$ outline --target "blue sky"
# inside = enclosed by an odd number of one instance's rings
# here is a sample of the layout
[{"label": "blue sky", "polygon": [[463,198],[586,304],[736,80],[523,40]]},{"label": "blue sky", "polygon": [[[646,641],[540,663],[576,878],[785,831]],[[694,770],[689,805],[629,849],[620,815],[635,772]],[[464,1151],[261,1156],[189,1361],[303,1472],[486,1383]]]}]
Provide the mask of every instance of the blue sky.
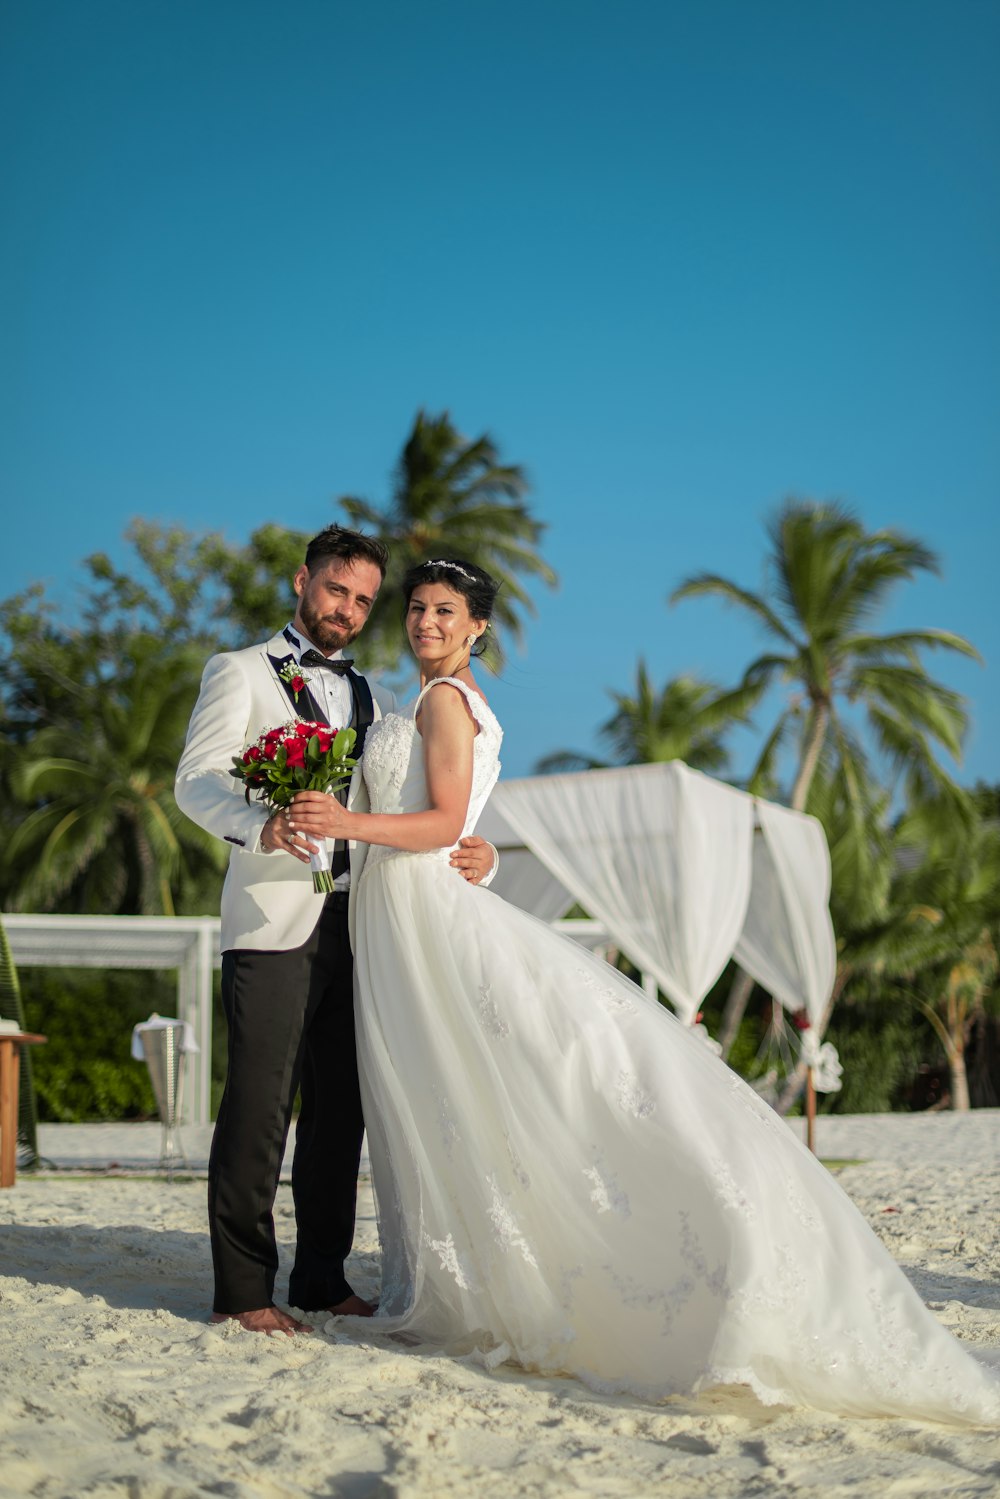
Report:
[{"label": "blue sky", "polygon": [[[507,729],[505,773],[524,774],[550,749],[588,747],[611,706],[605,689],[630,686],[641,653],[658,683],[687,670],[730,684],[762,643],[740,620],[709,600],[667,609],[666,594],[689,573],[708,569],[759,585],[768,516],[786,495],[843,500],[871,527],[899,526],[939,552],[944,574],[901,590],[881,622],[887,627],[940,625],[968,635],[986,666],[935,657],[932,668],[970,698],[975,721],[961,778],[1000,781],[1000,612],[996,607],[1000,457],[1000,95],[995,82],[1000,10],[991,0],[875,0],[804,4],[799,0],[505,0],[396,0],[359,7],[334,0],[5,0],[0,58],[0,135],[6,227],[0,248],[0,490],[6,519],[0,595],[42,578],[71,611],[82,557],[99,548],[123,559],[122,530],[136,514],[241,538],[267,520],[315,530],[333,518],[339,493],[380,500],[416,409],[446,410],[470,437],[489,430],[506,460],[525,464],[559,591],[539,590],[526,644],[489,693]],[[756,736],[735,738],[734,775],[747,770]]]}]

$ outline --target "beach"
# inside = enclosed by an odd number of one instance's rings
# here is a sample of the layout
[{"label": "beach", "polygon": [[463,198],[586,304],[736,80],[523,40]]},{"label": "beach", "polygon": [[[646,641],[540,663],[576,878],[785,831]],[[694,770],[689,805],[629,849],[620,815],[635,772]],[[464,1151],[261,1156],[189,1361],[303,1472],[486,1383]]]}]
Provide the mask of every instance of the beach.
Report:
[{"label": "beach", "polygon": [[[190,1495],[283,1496],[472,1496],[659,1495],[711,1499],[756,1495],[995,1495],[1000,1493],[1000,1435],[992,1430],[952,1428],[913,1420],[859,1420],[760,1404],[744,1390],[727,1390],[650,1405],[626,1397],[599,1397],[571,1379],[543,1378],[399,1344],[367,1323],[330,1321],[310,1336],[290,1339],[247,1334],[234,1323],[208,1325],[212,1267],[205,1218],[204,1139],[185,1140],[193,1170],[169,1182],[141,1163],[156,1151],[150,1127],[124,1126],[115,1133],[63,1135],[42,1132],[42,1152],[59,1156],[60,1168],[20,1176],[14,1189],[0,1193],[0,1317],[4,1353],[0,1375],[0,1493],[51,1499],[71,1495],[174,1499]],[[941,1321],[997,1364],[1000,1355],[1000,1110],[969,1113],[819,1120],[819,1148],[838,1178]],[[361,1295],[376,1295],[379,1268],[373,1200],[367,1176],[362,1182],[356,1247],[348,1273]],[[283,1180],[275,1207],[284,1287],[295,1233],[290,1188]]]}]

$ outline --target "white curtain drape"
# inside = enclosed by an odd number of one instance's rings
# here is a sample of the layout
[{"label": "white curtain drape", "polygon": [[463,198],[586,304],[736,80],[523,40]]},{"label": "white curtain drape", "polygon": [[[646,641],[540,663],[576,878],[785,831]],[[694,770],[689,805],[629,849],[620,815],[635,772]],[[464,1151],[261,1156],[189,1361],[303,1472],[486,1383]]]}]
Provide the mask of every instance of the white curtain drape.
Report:
[{"label": "white curtain drape", "polygon": [[828,908],[831,872],[828,845],[821,825],[813,818],[774,804],[760,801],[756,804],[760,833],[755,841],[751,898],[744,927],[734,953],[735,960],[790,1012],[805,1010],[810,1024],[799,1036],[802,1058],[808,1065],[817,1091],[837,1091],[841,1086],[842,1067],[835,1048],[828,1042],[820,1043],[818,1028],[834,983],[836,968],[835,938]]},{"label": "white curtain drape", "polygon": [[495,789],[491,803],[566,890],[592,915],[603,922],[616,943],[636,965],[653,977],[683,1019],[691,1024],[703,998],[722,971],[743,928],[750,897],[754,812],[752,798],[677,762],[503,782]]},{"label": "white curtain drape", "polygon": [[733,954],[737,962],[790,1012],[805,1009],[813,1026],[820,1022],[833,987],[836,967],[835,939],[828,906],[831,874],[829,852],[824,832],[817,819],[759,799],[756,805],[760,832],[754,843],[751,895],[745,921]]}]

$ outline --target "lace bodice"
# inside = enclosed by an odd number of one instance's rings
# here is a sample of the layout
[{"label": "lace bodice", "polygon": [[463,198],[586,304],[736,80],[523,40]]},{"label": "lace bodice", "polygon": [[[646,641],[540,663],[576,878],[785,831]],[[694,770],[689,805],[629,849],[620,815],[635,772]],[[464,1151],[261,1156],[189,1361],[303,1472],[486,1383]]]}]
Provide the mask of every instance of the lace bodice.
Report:
[{"label": "lace bodice", "polygon": [[474,742],[473,779],[469,806],[462,835],[472,832],[500,772],[499,751],[503,732],[494,714],[481,696],[458,679],[447,677],[428,684],[411,706],[398,713],[388,713],[370,727],[366,740],[362,768],[373,813],[417,812],[429,806],[426,782],[422,739],[416,727],[416,714],[424,695],[439,682],[449,682],[463,692],[478,726]]}]

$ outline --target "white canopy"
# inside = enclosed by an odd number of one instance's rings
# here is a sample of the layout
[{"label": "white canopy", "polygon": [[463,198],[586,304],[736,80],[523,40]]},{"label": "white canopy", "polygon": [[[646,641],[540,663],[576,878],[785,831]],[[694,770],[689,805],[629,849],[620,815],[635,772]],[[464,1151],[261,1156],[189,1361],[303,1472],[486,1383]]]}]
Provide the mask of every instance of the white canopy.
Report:
[{"label": "white canopy", "polygon": [[749,795],[676,762],[500,782],[493,793],[479,829],[502,850],[496,887],[505,897],[549,920],[577,901],[602,924],[629,959],[652,976],[684,1021],[694,1023],[700,1004],[732,956],[789,1010],[806,1009],[812,1021],[818,1020],[833,987],[836,954],[829,912],[830,864],[825,835],[817,820]]}]

